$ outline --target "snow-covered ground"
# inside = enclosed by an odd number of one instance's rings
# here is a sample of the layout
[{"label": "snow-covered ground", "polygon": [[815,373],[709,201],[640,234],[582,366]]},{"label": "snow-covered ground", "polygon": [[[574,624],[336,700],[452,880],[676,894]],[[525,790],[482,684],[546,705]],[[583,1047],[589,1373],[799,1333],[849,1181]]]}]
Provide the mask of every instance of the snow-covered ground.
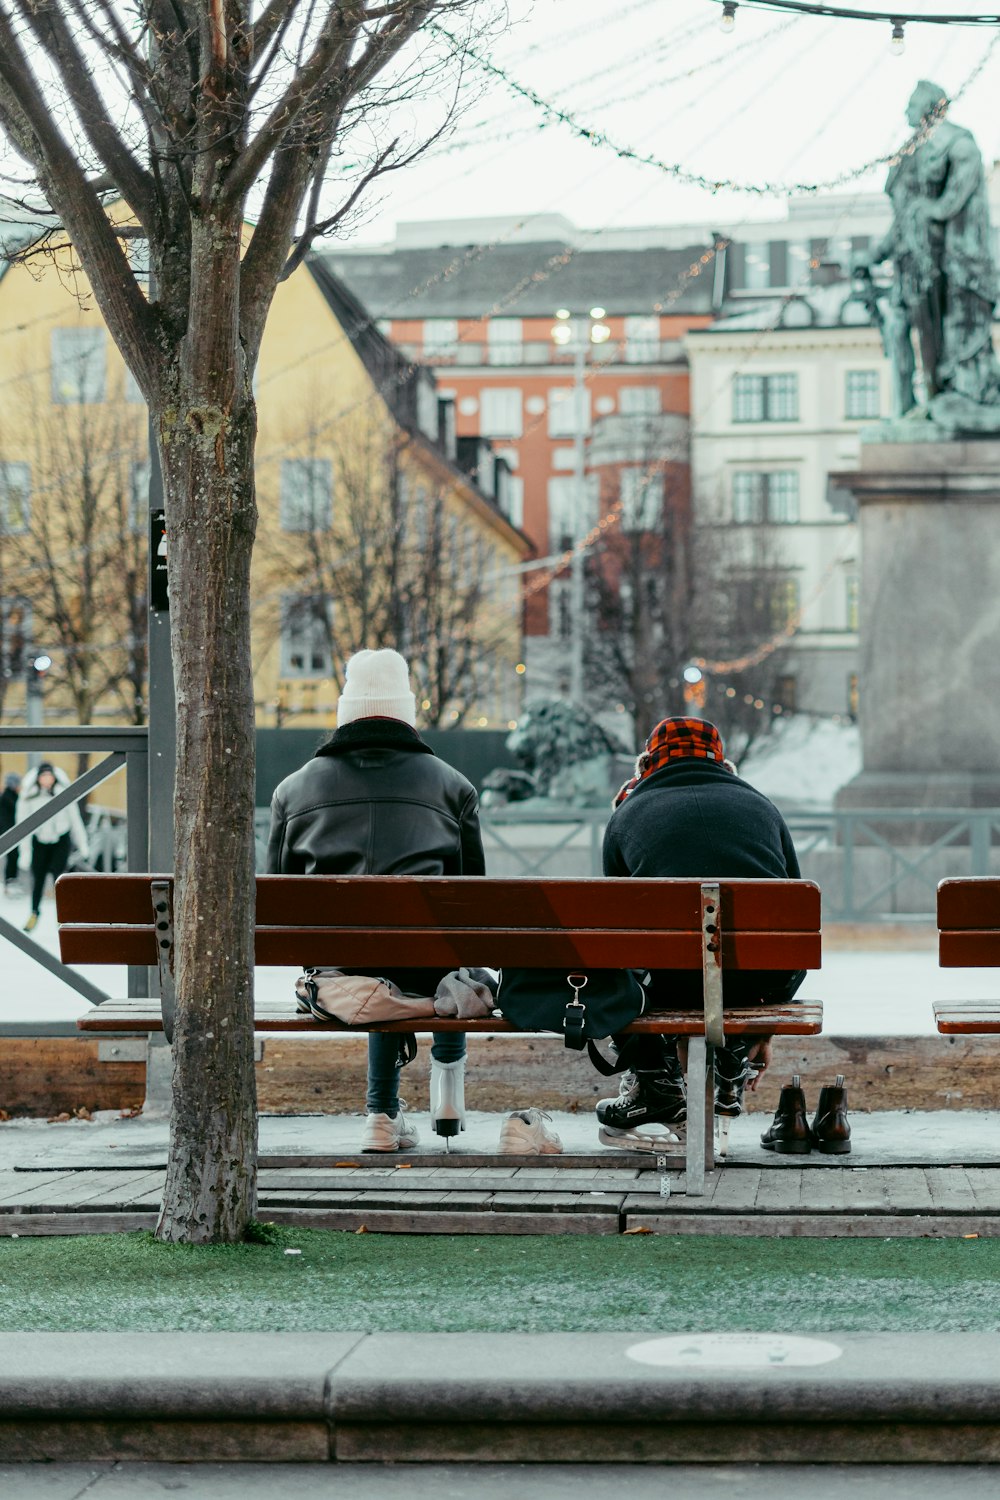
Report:
[{"label": "snow-covered ground", "polygon": [[829,810],[838,789],[856,776],[861,770],[860,730],[853,724],[797,715],[776,723],[768,737],[755,743],[739,766],[740,774],[779,805],[784,812],[812,812]]},{"label": "snow-covered ground", "polygon": [[[914,934],[914,945],[922,938],[926,946],[873,951],[860,947],[850,951],[827,951],[821,970],[809,975],[801,993],[803,998],[822,1001],[825,1008],[824,1030],[831,1035],[917,1035],[933,1033],[932,1000],[997,998],[1000,994],[1000,976],[992,969],[939,970],[935,949],[926,945],[926,932]],[[88,1002],[0,937],[0,1022],[73,1021],[87,1009]],[[290,996],[298,970],[269,968],[257,970],[258,995],[272,999]],[[80,971],[107,992],[119,998],[127,992],[124,968],[83,966]],[[39,926],[33,935],[50,953],[58,953],[54,902],[47,898]],[[20,928],[27,916],[28,902],[24,899],[0,902],[0,913]]]}]

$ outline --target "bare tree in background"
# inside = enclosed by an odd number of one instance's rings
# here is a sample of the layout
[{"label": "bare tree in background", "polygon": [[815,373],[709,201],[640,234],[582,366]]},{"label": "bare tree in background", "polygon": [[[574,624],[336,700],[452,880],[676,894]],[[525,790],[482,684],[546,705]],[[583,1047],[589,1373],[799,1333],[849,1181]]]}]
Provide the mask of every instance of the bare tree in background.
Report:
[{"label": "bare tree in background", "polygon": [[0,439],[6,445],[7,427],[30,435],[30,450],[22,437],[16,451],[32,453],[31,465],[5,464],[5,476],[23,468],[27,476],[19,524],[9,528],[6,544],[7,580],[10,590],[30,606],[31,640],[24,643],[45,650],[54,659],[49,692],[64,707],[71,705],[76,723],[93,724],[97,710],[113,704],[135,725],[146,722],[146,554],[148,470],[145,407],[123,399],[91,402],[82,369],[73,389],[55,404],[43,400],[35,380],[27,374],[7,388]]},{"label": "bare tree in background", "polygon": [[[686,713],[713,719],[734,755],[743,756],[753,740],[768,731],[773,720],[774,684],[780,679],[784,657],[772,648],[758,659],[751,659],[785,627],[792,604],[790,581],[772,527],[722,525],[717,518],[692,521],[687,457],[679,441],[667,446],[659,423],[651,421],[633,433],[629,453],[613,453],[634,462],[601,469],[601,510],[616,517],[587,556],[588,627],[585,648],[591,699],[612,712],[620,703],[633,744],[638,746],[661,716]],[[685,682],[685,668],[751,658],[738,669],[717,672],[706,665],[700,682]]]},{"label": "bare tree in background", "polygon": [[502,613],[494,587],[497,562],[484,540],[460,514],[446,477],[433,473],[434,459],[422,452],[418,439],[384,421],[379,414],[362,411],[328,431],[322,421],[288,443],[300,456],[281,460],[279,502],[270,508],[278,523],[270,532],[260,565],[262,606],[270,616],[269,639],[294,640],[298,660],[282,662],[282,670],[328,675],[342,688],[347,659],[359,649],[392,647],[411,659],[420,722],[429,727],[454,726],[482,701],[492,668],[518,633],[516,612]]},{"label": "bare tree in background", "polygon": [[[171,638],[177,699],[177,775],[174,815],[177,1009],[170,1152],[159,1237],[203,1242],[240,1239],[254,1214],[256,1197],[256,1113],[253,1065],[254,793],[254,706],[250,646],[249,574],[257,517],[254,487],[256,407],[251,383],[274,290],[320,235],[344,219],[372,178],[413,156],[393,132],[393,105],[413,102],[458,69],[459,45],[428,29],[437,17],[454,24],[477,20],[471,0],[22,0],[0,0],[0,129],[27,170],[21,192],[25,217],[49,209],[66,229],[107,324],[147,402],[163,475],[171,573]],[[152,294],[145,295],[124,251],[130,235],[147,241]],[[127,205],[129,222],[113,223],[107,209],[113,198]]]},{"label": "bare tree in background", "polygon": [[697,588],[697,657],[718,665],[705,673],[703,711],[721,730],[730,756],[739,761],[753,743],[770,733],[778,710],[794,710],[794,705],[787,692],[788,654],[786,644],[795,628],[798,604],[797,580],[787,565],[776,529],[762,524],[724,528],[708,525],[697,529],[693,548],[702,561]]}]

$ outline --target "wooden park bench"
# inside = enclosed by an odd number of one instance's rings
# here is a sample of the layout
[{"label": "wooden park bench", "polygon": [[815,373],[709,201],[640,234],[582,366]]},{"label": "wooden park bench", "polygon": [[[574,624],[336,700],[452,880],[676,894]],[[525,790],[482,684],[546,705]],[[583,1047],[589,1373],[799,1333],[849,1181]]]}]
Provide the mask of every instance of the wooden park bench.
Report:
[{"label": "wooden park bench", "polygon": [[[821,964],[820,891],[808,881],[578,878],[564,879],[504,879],[413,876],[257,876],[255,953],[258,966],[340,966],[377,972],[398,967],[509,966],[571,970],[632,967],[701,970],[705,1011],[660,1011],[638,1018],[627,1031],[688,1036],[686,1192],[703,1193],[706,1168],[715,1167],[712,1048],[730,1035],[816,1035],[822,1029],[822,1006],[805,1003],[722,1011],[722,971],[813,969]],[[160,965],[162,1000],[107,1001],[80,1019],[82,1031],[145,1032],[172,1028],[172,924],[170,879],[146,874],[111,875],[69,874],[56,883],[61,955],[67,963]],[[271,1032],[335,1030],[339,1024],[296,1013],[292,994],[286,1003],[257,1006],[255,1029]],[[374,1027],[383,1031],[498,1033],[520,1031],[502,1018],[439,1019]]]},{"label": "wooden park bench", "polygon": [[[953,877],[939,883],[937,895],[937,917],[940,966],[949,968],[1000,967],[1000,876]],[[938,1031],[946,1035],[979,1035],[1000,1033],[1000,1001],[996,1000],[934,1002],[934,1013]]]}]

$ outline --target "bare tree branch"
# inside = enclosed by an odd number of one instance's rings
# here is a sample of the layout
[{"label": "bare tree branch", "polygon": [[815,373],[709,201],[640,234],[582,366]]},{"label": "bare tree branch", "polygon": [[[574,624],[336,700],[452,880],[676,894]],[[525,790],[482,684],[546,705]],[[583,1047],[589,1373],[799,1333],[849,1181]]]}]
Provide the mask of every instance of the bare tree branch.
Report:
[{"label": "bare tree branch", "polygon": [[[156,95],[154,74],[123,25],[110,0],[69,0],[74,14],[94,43],[124,67],[132,87],[133,95],[149,134],[164,123]],[[104,35],[90,13],[90,8],[93,4],[110,31],[113,41]]]},{"label": "bare tree branch", "polygon": [[318,165],[314,175],[308,210],[308,227],[300,236],[281,273],[281,281],[286,280],[304,261],[315,239],[330,231],[347,216],[375,177],[387,170],[386,163],[398,144],[398,138],[380,152],[336,213],[325,220],[316,222],[315,217],[323,184],[323,172],[329,152]]},{"label": "bare tree branch", "polygon": [[100,94],[93,81],[93,70],[80,51],[60,9],[50,0],[16,0],[20,12],[42,47],[57,66],[87,137],[124,197],[148,231],[152,210],[152,181],[149,174],[126,147],[121,134],[109,118]]},{"label": "bare tree branch", "polygon": [[[312,109],[320,92],[330,87],[332,77],[353,46],[363,19],[362,0],[344,0],[343,5],[332,6],[322,33],[317,40],[310,59],[297,72],[280,100],[227,173],[225,193],[227,202],[239,201],[258,177],[277,148],[288,142],[289,133],[308,109]],[[308,122],[314,136],[323,138],[330,122],[339,111],[337,94],[332,92],[322,108],[318,111],[316,120]]]},{"label": "bare tree branch", "polygon": [[117,343],[125,351],[132,368],[141,371],[148,382],[153,379],[152,320],[148,305],[139,291],[124,254],[112,230],[104,207],[48,112],[8,15],[0,8],[0,119],[15,145],[36,172],[43,191],[62,220],[101,299],[105,315]]}]

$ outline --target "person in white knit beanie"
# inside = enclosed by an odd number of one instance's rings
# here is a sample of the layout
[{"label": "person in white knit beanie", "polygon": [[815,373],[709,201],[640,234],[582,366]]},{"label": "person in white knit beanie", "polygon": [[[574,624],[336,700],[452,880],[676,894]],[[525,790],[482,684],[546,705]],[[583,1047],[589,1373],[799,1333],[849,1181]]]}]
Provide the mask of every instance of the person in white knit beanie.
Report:
[{"label": "person in white knit beanie", "polygon": [[[306,764],[275,788],[266,869],[279,874],[394,875],[422,874],[482,876],[485,872],[477,792],[468,779],[437,756],[416,731],[416,704],[406,660],[393,649],[365,650],[350,656],[337,709],[337,729]],[[370,1033],[363,1152],[394,1152],[412,1150],[419,1139],[399,1095],[399,1038],[391,1033]],[[435,1031],[431,1042],[431,1129],[447,1138],[464,1129],[465,1034]],[[448,971],[413,968],[378,970],[405,992],[431,996]]]},{"label": "person in white knit beanie", "polygon": [[354,654],[347,662],[344,687],[337,706],[337,724],[341,726],[362,718],[375,717],[398,719],[414,728],[416,721],[416,703],[409,681],[409,668],[404,658],[393,649],[365,650]]}]

